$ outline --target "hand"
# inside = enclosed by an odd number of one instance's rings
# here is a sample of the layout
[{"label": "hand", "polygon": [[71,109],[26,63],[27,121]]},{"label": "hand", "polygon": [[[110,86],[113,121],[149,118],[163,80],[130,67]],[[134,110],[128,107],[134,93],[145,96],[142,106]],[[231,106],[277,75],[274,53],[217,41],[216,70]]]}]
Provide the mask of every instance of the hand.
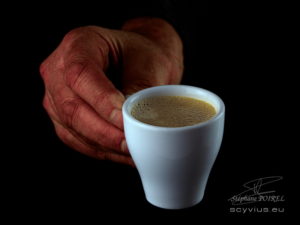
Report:
[{"label": "hand", "polygon": [[[131,165],[134,165],[127,148],[123,130],[123,124],[121,108],[125,99],[124,95],[130,94],[144,88],[158,85],[179,83],[181,78],[183,66],[181,41],[171,26],[162,20],[141,18],[129,21],[124,25],[123,30],[111,30],[94,26],[78,28],[68,33],[58,47],[41,65],[40,70],[45,86],[45,94],[43,104],[55,126],[56,133],[62,141],[76,150],[91,157],[110,160]],[[109,66],[117,66],[122,68],[123,93],[116,89],[104,73]]]}]

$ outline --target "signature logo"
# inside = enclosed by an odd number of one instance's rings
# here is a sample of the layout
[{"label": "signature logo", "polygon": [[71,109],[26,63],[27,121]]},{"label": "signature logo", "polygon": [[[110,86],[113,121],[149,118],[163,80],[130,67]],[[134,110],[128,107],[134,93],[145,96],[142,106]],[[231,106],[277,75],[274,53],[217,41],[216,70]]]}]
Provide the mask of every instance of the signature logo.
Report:
[{"label": "signature logo", "polygon": [[283,179],[283,177],[281,176],[271,176],[269,177],[265,177],[252,180],[243,184],[243,186],[245,190],[227,200],[231,201],[232,205],[243,205],[258,202],[281,202],[285,201],[284,196],[282,195],[276,195],[276,191],[271,189],[271,185],[270,184],[277,182]]}]

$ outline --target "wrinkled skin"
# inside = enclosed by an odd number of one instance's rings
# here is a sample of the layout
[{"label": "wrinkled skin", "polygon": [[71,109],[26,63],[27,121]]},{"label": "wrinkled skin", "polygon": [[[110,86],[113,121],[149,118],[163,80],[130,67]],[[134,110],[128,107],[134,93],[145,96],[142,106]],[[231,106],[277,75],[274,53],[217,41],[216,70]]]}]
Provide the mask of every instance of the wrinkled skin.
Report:
[{"label": "wrinkled skin", "polygon": [[[138,18],[126,22],[121,30],[113,30],[95,26],[90,26],[78,28],[67,33],[58,47],[40,66],[40,72],[45,85],[45,93],[43,104],[53,123],[57,134],[63,142],[79,152],[98,159],[106,159],[134,166],[133,162],[128,151],[124,135],[121,108],[126,96],[144,88],[167,84],[178,84],[181,79],[183,68],[182,43],[172,26],[163,20],[154,18]],[[123,90],[117,90],[113,84],[107,77],[105,73],[109,66],[117,66],[121,68],[120,78],[122,82]]]}]

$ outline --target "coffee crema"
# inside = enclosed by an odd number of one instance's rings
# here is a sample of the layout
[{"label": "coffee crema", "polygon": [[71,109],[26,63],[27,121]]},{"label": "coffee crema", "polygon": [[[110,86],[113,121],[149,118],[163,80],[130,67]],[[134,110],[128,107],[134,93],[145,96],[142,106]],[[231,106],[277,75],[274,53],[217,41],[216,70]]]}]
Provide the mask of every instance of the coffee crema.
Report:
[{"label": "coffee crema", "polygon": [[210,104],[204,101],[197,99],[189,97],[179,96],[156,96],[143,99],[139,101],[132,107],[131,114],[134,118],[144,123],[156,126],[167,127],[178,127],[189,126],[203,122],[204,122],[212,118],[216,113],[215,108]]}]

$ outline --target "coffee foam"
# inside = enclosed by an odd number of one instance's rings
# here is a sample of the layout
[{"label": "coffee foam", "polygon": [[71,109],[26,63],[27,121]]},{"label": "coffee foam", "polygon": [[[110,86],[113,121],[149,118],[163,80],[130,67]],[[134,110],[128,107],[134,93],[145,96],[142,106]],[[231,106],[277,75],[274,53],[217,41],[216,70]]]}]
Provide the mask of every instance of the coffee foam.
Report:
[{"label": "coffee foam", "polygon": [[155,126],[170,127],[177,127],[188,126],[203,122],[208,120],[212,118],[216,113],[215,108],[210,104],[204,101],[188,97],[178,96],[157,96],[143,99],[137,102],[133,107],[131,111],[131,115],[138,120],[144,123],[150,124]]}]

